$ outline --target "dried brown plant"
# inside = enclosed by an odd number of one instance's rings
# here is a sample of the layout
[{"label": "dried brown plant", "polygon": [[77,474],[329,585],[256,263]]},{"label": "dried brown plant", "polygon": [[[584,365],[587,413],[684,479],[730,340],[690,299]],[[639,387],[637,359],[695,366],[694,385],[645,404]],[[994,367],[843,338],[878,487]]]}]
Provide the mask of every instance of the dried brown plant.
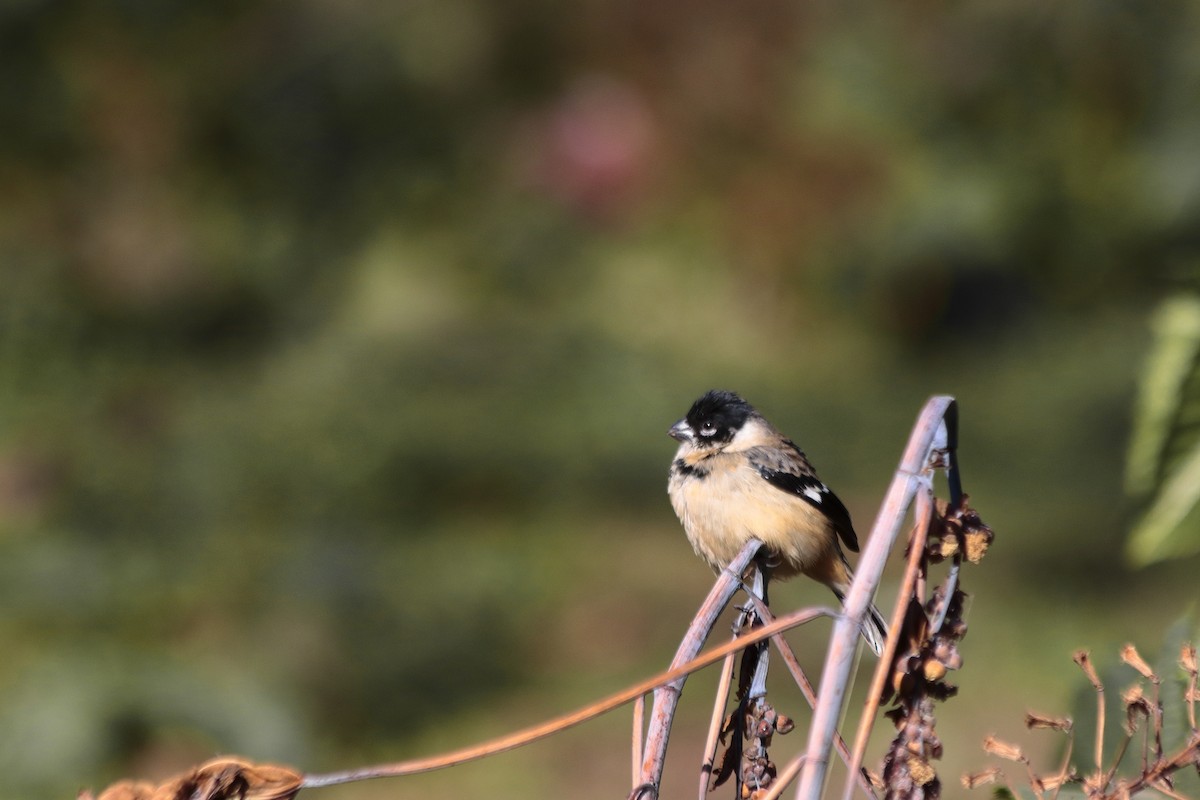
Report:
[{"label": "dried brown plant", "polygon": [[[1096,691],[1097,701],[1094,770],[1081,776],[1071,764],[1074,728],[1071,719],[1028,714],[1026,720],[1027,728],[1052,730],[1067,737],[1066,756],[1057,771],[1045,774],[1036,771],[1019,747],[988,737],[984,744],[985,751],[998,758],[1022,764],[1025,773],[1024,780],[1033,796],[1041,800],[1057,798],[1063,786],[1072,785],[1076,794],[1091,800],[1126,800],[1147,790],[1178,800],[1187,797],[1176,790],[1173,777],[1180,770],[1191,767],[1200,772],[1200,732],[1196,727],[1195,704],[1197,700],[1197,663],[1195,647],[1188,642],[1182,646],[1178,664],[1185,677],[1184,691],[1175,699],[1176,711],[1188,720],[1188,732],[1182,743],[1168,753],[1164,743],[1164,707],[1162,701],[1163,680],[1141,656],[1133,645],[1127,645],[1120,651],[1120,660],[1138,672],[1139,680],[1120,694],[1125,714],[1122,735],[1115,751],[1106,758],[1104,750],[1105,732],[1105,688],[1088,651],[1077,651],[1073,658]],[[1022,789],[999,766],[992,766],[980,772],[964,776],[963,785],[969,788],[998,782],[1004,785],[997,793],[997,797],[1014,798],[1023,797]],[[1118,771],[1129,747],[1141,733],[1142,742],[1140,765],[1134,774],[1122,775]]]},{"label": "dried brown plant", "polygon": [[[953,508],[939,501],[918,565],[918,577],[913,594],[908,598],[901,640],[884,699],[894,699],[894,706],[886,713],[898,729],[884,760],[883,779],[887,800],[934,800],[941,796],[941,782],[932,762],[942,757],[943,745],[936,732],[935,703],[954,696],[958,689],[946,680],[947,673],[963,666],[958,644],[968,629],[963,616],[965,595],[958,581],[958,566],[963,558],[978,564],[992,541],[993,533],[967,504],[965,494]],[[928,566],[950,558],[955,566],[923,605],[919,588],[927,582]]]}]

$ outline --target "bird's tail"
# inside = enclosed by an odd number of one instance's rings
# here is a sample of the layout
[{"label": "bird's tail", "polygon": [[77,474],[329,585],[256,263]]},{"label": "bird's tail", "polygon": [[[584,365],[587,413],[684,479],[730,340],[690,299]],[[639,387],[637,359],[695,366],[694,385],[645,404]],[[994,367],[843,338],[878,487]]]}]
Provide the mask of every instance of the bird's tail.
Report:
[{"label": "bird's tail", "polygon": [[[882,655],[884,646],[888,636],[887,626],[875,605],[871,604],[868,609],[867,616],[860,629],[862,635],[865,641],[877,657]],[[845,592],[849,588],[847,584],[842,586],[834,585],[829,586],[839,600],[844,606]]]}]

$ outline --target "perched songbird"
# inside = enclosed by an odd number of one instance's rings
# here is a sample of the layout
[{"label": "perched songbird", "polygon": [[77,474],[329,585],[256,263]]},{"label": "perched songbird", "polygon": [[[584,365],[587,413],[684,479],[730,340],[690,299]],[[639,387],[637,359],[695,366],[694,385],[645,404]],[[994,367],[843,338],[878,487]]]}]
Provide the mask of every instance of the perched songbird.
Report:
[{"label": "perched songbird", "polygon": [[[828,586],[842,602],[853,576],[838,539],[852,552],[858,552],[858,544],[848,511],[838,497],[819,479],[804,453],[743,399],[732,392],[712,390],[697,400],[684,418],[671,427],[668,434],[681,443],[671,467],[667,493],[695,551],[716,571],[723,570],[753,536],[765,543],[766,558],[759,557],[769,578],[785,579],[801,573]],[[886,639],[886,627],[877,609],[873,605],[861,631],[869,646],[879,655]]]}]

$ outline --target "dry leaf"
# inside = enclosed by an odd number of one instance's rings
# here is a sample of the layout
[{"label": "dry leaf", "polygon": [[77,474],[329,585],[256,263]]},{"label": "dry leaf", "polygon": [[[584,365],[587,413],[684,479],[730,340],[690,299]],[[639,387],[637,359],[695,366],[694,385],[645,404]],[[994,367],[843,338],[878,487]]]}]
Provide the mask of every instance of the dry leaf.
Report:
[{"label": "dry leaf", "polygon": [[[301,788],[303,776],[290,768],[267,764],[257,764],[237,758],[221,757],[210,761],[170,779],[157,787],[147,782],[121,781],[105,789],[95,800],[291,800]],[[90,799],[92,795],[87,793],[80,796]]]},{"label": "dry leaf", "polygon": [[992,736],[988,736],[983,743],[983,747],[986,752],[1001,758],[1014,761],[1023,761],[1024,759],[1021,749],[1015,745],[1004,742]]}]

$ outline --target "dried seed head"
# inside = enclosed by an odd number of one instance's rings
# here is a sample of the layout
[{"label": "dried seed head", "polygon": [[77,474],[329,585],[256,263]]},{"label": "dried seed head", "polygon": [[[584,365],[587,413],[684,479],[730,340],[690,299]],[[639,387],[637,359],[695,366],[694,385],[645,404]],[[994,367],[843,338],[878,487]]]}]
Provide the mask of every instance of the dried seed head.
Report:
[{"label": "dried seed head", "polygon": [[965,621],[958,619],[947,619],[944,623],[941,632],[956,639],[961,639],[966,635],[967,627]]},{"label": "dried seed head", "polygon": [[1133,685],[1122,694],[1122,698],[1126,711],[1126,731],[1131,735],[1137,731],[1139,718],[1144,717],[1149,719],[1151,715],[1151,706],[1144,694],[1141,683]]},{"label": "dried seed head", "polygon": [[957,538],[952,536],[947,536],[936,541],[933,546],[933,555],[937,558],[942,560],[953,557],[958,551],[959,547]]},{"label": "dried seed head", "polygon": [[925,760],[915,757],[910,757],[907,762],[908,771],[915,783],[922,786],[926,785],[932,781],[937,777],[936,772],[932,766]]},{"label": "dried seed head", "polygon": [[1090,682],[1097,691],[1103,691],[1103,685],[1100,680],[1091,661],[1089,651],[1080,649],[1074,653],[1073,659],[1078,666],[1082,669]]},{"label": "dried seed head", "polygon": [[1136,649],[1132,644],[1127,644],[1122,649],[1120,655],[1122,661],[1132,667],[1137,671],[1145,678],[1150,680],[1155,683],[1159,683],[1159,678],[1153,671],[1151,667],[1141,658]]},{"label": "dried seed head", "polygon": [[983,523],[977,512],[968,506],[968,497],[963,495],[959,505],[952,508],[946,503],[939,500],[936,505],[941,524],[934,535],[940,539],[940,546],[931,554],[948,557],[958,552],[961,542],[967,559],[972,563],[978,563],[983,557],[994,538],[994,532]]},{"label": "dried seed head", "polygon": [[931,681],[937,681],[944,677],[947,671],[946,666],[941,662],[933,658],[929,658],[923,662],[923,673],[926,680]]},{"label": "dried seed head", "polygon": [[952,670],[961,668],[962,664],[962,658],[958,650],[954,639],[948,636],[940,635],[934,639],[933,653],[934,657],[945,666],[946,669]]},{"label": "dried seed head", "polygon": [[962,784],[965,788],[972,789],[978,786],[993,784],[1002,774],[998,768],[992,767],[978,773],[968,774],[964,774],[962,778]]},{"label": "dried seed head", "polygon": [[993,736],[989,736],[984,739],[983,749],[989,753],[1003,759],[1020,762],[1024,760],[1023,754],[1020,748],[1016,746],[1002,741]]},{"label": "dried seed head", "polygon": [[985,529],[983,530],[971,531],[965,534],[965,552],[967,560],[974,564],[978,564],[985,555],[993,539],[993,533],[989,530]]},{"label": "dried seed head", "polygon": [[1073,727],[1073,720],[1069,717],[1051,717],[1045,716],[1031,712],[1027,712],[1025,722],[1028,729],[1051,729],[1063,733],[1069,733]]},{"label": "dried seed head", "polygon": [[776,718],[775,727],[776,731],[781,735],[785,735],[793,730],[795,726],[794,720],[782,714],[778,714]]},{"label": "dried seed head", "polygon": [[1039,779],[1044,789],[1053,791],[1068,783],[1078,782],[1079,778],[1073,767],[1065,771],[1056,775],[1044,777]]},{"label": "dried seed head", "polygon": [[1194,645],[1189,643],[1183,645],[1181,651],[1180,664],[1182,668],[1190,674],[1196,675],[1198,671],[1197,656],[1197,651]]},{"label": "dried seed head", "polygon": [[929,755],[933,759],[941,759],[943,755],[943,746],[941,742],[937,737],[933,737],[929,743],[927,750]]}]

